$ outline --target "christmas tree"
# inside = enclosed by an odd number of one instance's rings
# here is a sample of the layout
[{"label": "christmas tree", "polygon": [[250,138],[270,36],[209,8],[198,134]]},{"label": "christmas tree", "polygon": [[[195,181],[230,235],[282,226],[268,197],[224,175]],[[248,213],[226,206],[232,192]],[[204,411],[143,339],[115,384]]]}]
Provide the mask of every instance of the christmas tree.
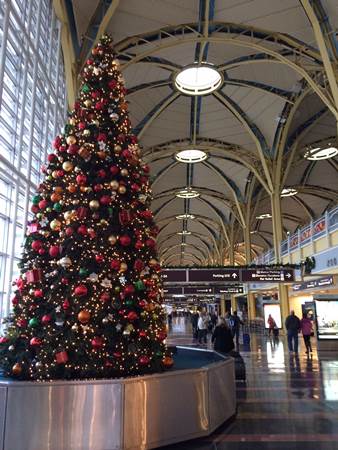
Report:
[{"label": "christmas tree", "polygon": [[167,354],[164,341],[166,337],[165,316],[161,301],[160,266],[156,256],[155,239],[158,232],[150,208],[149,167],[142,162],[136,137],[132,135],[125,97],[126,91],[109,35],[104,36],[93,50],[81,74],[80,94],[62,134],[57,136],[53,144],[54,150],[48,157],[48,165],[42,169],[45,175],[32,202],[33,219],[28,226],[20,268],[21,272],[12,301],[14,311],[6,320],[6,333],[0,340],[0,362],[5,375],[23,379],[47,380],[57,378],[118,377],[155,372],[172,365],[172,358]]}]

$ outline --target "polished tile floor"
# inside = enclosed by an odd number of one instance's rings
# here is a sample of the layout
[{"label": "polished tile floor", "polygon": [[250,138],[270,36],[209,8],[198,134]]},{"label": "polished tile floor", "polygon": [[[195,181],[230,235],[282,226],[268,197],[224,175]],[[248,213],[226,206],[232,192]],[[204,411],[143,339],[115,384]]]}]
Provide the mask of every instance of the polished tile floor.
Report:
[{"label": "polished tile floor", "polygon": [[[209,437],[161,448],[167,450],[312,450],[338,450],[338,355],[317,355],[316,348],[311,358],[307,357],[302,343],[298,357],[289,355],[286,343],[282,336],[277,342],[264,336],[252,335],[250,348],[240,347],[240,352],[245,362],[247,375],[246,383],[237,382],[238,415],[231,424],[224,425]],[[184,318],[176,318],[173,322],[168,340],[168,344],[185,345],[196,345],[191,336],[191,328]]]}]

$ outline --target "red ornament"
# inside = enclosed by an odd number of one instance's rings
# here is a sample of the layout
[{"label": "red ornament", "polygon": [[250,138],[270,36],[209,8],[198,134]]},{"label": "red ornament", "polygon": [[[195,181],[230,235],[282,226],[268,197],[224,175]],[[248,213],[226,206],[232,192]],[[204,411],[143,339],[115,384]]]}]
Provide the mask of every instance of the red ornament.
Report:
[{"label": "red ornament", "polygon": [[[41,269],[33,269],[31,270],[26,272],[26,279],[27,283],[32,283],[37,282],[42,280],[42,273]],[[19,289],[21,288],[18,285]]]},{"label": "red ornament", "polygon": [[140,187],[138,184],[134,183],[131,185],[131,189],[135,192],[139,192],[141,188]]},{"label": "red ornament", "polygon": [[91,238],[95,238],[96,237],[96,233],[94,229],[90,229],[89,228],[88,233]]},{"label": "red ornament", "polygon": [[60,147],[62,140],[61,142],[61,138],[62,137],[58,136],[54,139],[53,143],[53,147],[56,149],[58,149]]},{"label": "red ornament", "polygon": [[34,215],[35,214],[39,212],[39,207],[36,205],[32,205],[31,207],[31,211]]},{"label": "red ornament", "polygon": [[115,259],[113,260],[112,260],[110,264],[112,269],[117,271],[118,270],[120,269],[120,261]]},{"label": "red ornament", "polygon": [[41,339],[37,337],[33,337],[30,341],[30,346],[37,347],[41,345],[42,343]]},{"label": "red ornament", "polygon": [[139,333],[139,336],[142,337],[146,337],[147,335],[145,331],[143,330],[142,329]]},{"label": "red ornament", "polygon": [[42,316],[41,320],[42,324],[47,325],[52,319],[51,315],[50,314],[46,314]]},{"label": "red ornament", "polygon": [[23,328],[27,327],[27,320],[25,319],[19,319],[17,322],[18,327]]},{"label": "red ornament", "polygon": [[139,358],[139,362],[141,365],[145,365],[149,364],[150,360],[151,359],[147,356],[142,356]]},{"label": "red ornament", "polygon": [[100,91],[94,91],[91,93],[91,97],[94,99],[96,99],[100,97],[101,93]]},{"label": "red ornament", "polygon": [[61,178],[62,177],[64,176],[64,171],[62,170],[57,170],[57,177]]},{"label": "red ornament", "polygon": [[156,292],[158,291],[153,290],[148,292],[148,297],[149,299],[153,299],[157,298],[158,293]]},{"label": "red ornament", "polygon": [[38,289],[34,290],[34,297],[37,298],[42,298],[43,296],[43,291],[41,289]]},{"label": "red ornament", "polygon": [[166,332],[162,331],[161,330],[158,334],[159,341],[160,340],[162,341],[165,340],[167,336]]},{"label": "red ornament", "polygon": [[133,312],[135,311],[130,311],[127,315],[127,319],[131,322],[137,319],[138,317],[137,313]]},{"label": "red ornament", "polygon": [[61,145],[59,148],[59,152],[61,152],[61,153],[66,151],[67,147],[66,145]]},{"label": "red ornament", "polygon": [[60,250],[59,246],[54,246],[56,245],[49,247],[49,255],[54,258],[58,256]]},{"label": "red ornament", "polygon": [[87,217],[88,213],[88,208],[84,207],[79,207],[78,209],[77,207],[76,214],[79,219],[85,219]]},{"label": "red ornament", "polygon": [[81,297],[87,295],[88,291],[87,287],[84,285],[78,285],[74,290],[74,294],[79,297]]},{"label": "red ornament", "polygon": [[136,144],[138,142],[138,138],[134,135],[131,135],[130,138],[132,144]]},{"label": "red ornament", "polygon": [[97,176],[100,178],[104,178],[106,177],[106,173],[104,169],[100,169],[97,173]]},{"label": "red ornament", "polygon": [[94,189],[95,192],[98,192],[102,190],[103,189],[103,185],[101,184],[96,184],[93,189]]},{"label": "red ornament", "polygon": [[114,175],[118,174],[119,172],[119,168],[116,166],[111,166],[110,169],[111,174]]},{"label": "red ornament", "polygon": [[78,128],[81,130],[84,130],[86,127],[86,123],[85,122],[81,122],[78,124]]},{"label": "red ornament", "polygon": [[131,239],[128,235],[124,235],[120,237],[120,242],[122,246],[129,246],[131,243]]},{"label": "red ornament", "polygon": [[139,302],[139,306],[142,308],[146,308],[145,307],[147,304],[148,303],[144,300],[140,300]]},{"label": "red ornament", "polygon": [[13,306],[17,305],[19,302],[19,300],[17,296],[14,296],[11,301]]},{"label": "red ornament", "polygon": [[135,290],[134,286],[132,285],[127,285],[124,289],[124,293],[127,297],[127,295],[131,295],[134,294]]},{"label": "red ornament", "polygon": [[97,139],[97,141],[101,141],[106,142],[107,140],[107,135],[104,133],[99,133]]},{"label": "red ornament", "polygon": [[45,249],[41,248],[42,249],[39,249],[38,253],[41,255],[45,254]]},{"label": "red ornament", "polygon": [[67,153],[73,155],[77,154],[78,150],[79,150],[79,146],[76,144],[72,144],[68,146]]},{"label": "red ornament", "polygon": [[132,156],[132,154],[130,150],[126,149],[122,151],[122,156],[127,159],[131,158]]},{"label": "red ornament", "polygon": [[62,278],[61,281],[62,284],[67,285],[69,284],[69,280],[66,278]]},{"label": "red ornament", "polygon": [[115,352],[114,351],[113,356],[118,359],[122,357],[122,354],[119,352]]},{"label": "red ornament", "polygon": [[32,242],[31,246],[33,250],[38,251],[42,248],[42,242],[38,240],[36,240]]},{"label": "red ornament", "polygon": [[52,153],[53,154],[48,154],[47,158],[48,162],[52,162],[56,159],[56,155]]},{"label": "red ornament", "polygon": [[111,202],[111,197],[107,195],[105,195],[100,198],[100,203],[103,205],[109,205]]},{"label": "red ornament", "polygon": [[71,227],[67,227],[65,231],[65,233],[67,237],[71,236],[74,232],[74,229]]},{"label": "red ornament", "polygon": [[132,219],[131,214],[132,213],[128,210],[124,209],[119,212],[119,221],[121,225],[126,225],[130,223]]},{"label": "red ornament", "polygon": [[99,111],[100,110],[102,110],[104,106],[103,102],[100,101],[95,104],[95,109]]},{"label": "red ornament", "polygon": [[68,299],[66,299],[62,304],[63,309],[65,310],[69,309],[70,305],[70,303]]},{"label": "red ornament", "polygon": [[148,219],[152,219],[153,215],[152,211],[148,210],[143,210],[145,211],[141,211],[140,214],[143,218]]},{"label": "red ornament", "polygon": [[135,248],[139,250],[140,249],[143,247],[143,242],[141,240],[137,240],[135,244]]},{"label": "red ornament", "polygon": [[80,185],[82,185],[86,184],[87,180],[87,179],[86,175],[82,174],[78,174],[76,178],[76,182]]},{"label": "red ornament", "polygon": [[113,90],[117,87],[118,83],[117,81],[113,79],[114,80],[110,80],[108,83],[108,87],[112,90]]},{"label": "red ornament", "polygon": [[94,349],[99,349],[103,347],[104,341],[102,337],[98,336],[96,336],[91,340],[91,344]]},{"label": "red ornament", "polygon": [[9,342],[9,339],[6,337],[2,336],[1,338],[0,336],[0,344],[4,344]]},{"label": "red ornament", "polygon": [[144,266],[144,264],[142,260],[140,259],[136,259],[134,263],[134,270],[139,271],[137,272],[141,272],[143,270]]},{"label": "red ornament", "polygon": [[47,208],[48,204],[48,201],[44,199],[42,200],[40,200],[38,204],[39,209],[43,209]]},{"label": "red ornament", "polygon": [[144,172],[145,173],[149,173],[150,169],[148,165],[144,165],[142,168]]},{"label": "red ornament", "polygon": [[95,255],[95,259],[97,263],[102,263],[104,260],[104,256],[100,254],[96,254],[98,255]]},{"label": "red ornament", "polygon": [[88,231],[86,226],[84,225],[80,225],[77,230],[78,233],[84,236],[87,235]]},{"label": "red ornament", "polygon": [[57,353],[56,352],[55,356],[57,364],[65,364],[68,360],[69,359],[68,354],[66,351],[62,351]]},{"label": "red ornament", "polygon": [[105,292],[101,294],[100,299],[101,301],[105,303],[110,301],[110,296],[108,292]]},{"label": "red ornament", "polygon": [[156,246],[156,241],[154,239],[150,238],[146,240],[146,246],[152,248]]}]

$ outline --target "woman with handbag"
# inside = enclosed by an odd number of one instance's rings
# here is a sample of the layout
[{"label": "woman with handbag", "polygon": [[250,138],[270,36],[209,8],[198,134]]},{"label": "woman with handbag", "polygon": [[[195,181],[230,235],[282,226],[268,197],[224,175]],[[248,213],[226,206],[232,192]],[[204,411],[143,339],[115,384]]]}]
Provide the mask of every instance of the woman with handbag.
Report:
[{"label": "woman with handbag", "polygon": [[311,337],[313,334],[313,327],[312,322],[308,317],[306,313],[304,313],[302,318],[301,321],[301,329],[303,336],[304,341],[306,348],[306,354],[312,353]]}]

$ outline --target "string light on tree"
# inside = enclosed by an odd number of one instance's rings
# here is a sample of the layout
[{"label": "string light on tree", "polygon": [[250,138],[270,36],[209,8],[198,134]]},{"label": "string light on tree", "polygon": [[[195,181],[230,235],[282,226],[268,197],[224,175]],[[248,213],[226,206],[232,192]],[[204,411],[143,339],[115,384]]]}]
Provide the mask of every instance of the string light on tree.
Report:
[{"label": "string light on tree", "polygon": [[126,91],[113,50],[111,37],[104,36],[93,50],[82,71],[80,92],[63,133],[54,139],[53,152],[48,155],[48,165],[42,168],[44,179],[32,201],[33,221],[28,225],[20,267],[21,273],[15,284],[15,294],[12,299],[13,314],[6,319],[6,333],[0,340],[0,363],[6,375],[21,379],[45,380],[58,378],[117,377],[155,372],[172,366],[173,361],[164,344],[166,336],[165,317],[161,296],[160,267],[156,254],[155,239],[158,232],[150,210],[151,192],[149,184],[149,167],[142,162],[136,136],[132,135],[125,97]]}]

